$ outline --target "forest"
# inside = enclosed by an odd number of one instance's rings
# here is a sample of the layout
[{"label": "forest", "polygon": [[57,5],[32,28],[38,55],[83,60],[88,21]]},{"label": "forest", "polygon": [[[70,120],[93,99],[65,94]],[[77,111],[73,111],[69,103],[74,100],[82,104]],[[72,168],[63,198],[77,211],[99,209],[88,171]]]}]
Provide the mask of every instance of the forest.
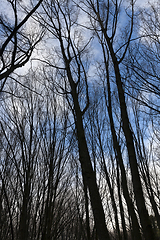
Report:
[{"label": "forest", "polygon": [[156,0],[45,0],[1,0],[0,15],[0,240],[160,240],[160,235],[160,1]]}]

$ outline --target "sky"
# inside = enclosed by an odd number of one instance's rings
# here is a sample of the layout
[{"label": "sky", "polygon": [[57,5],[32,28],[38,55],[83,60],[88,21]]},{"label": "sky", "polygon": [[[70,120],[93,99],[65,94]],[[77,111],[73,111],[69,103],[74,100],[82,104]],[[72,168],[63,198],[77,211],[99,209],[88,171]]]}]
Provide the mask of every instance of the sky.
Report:
[{"label": "sky", "polygon": [[[0,10],[0,14],[3,13],[1,14],[6,14],[9,19],[12,18],[13,18],[13,11],[11,11],[11,7],[9,7],[10,5],[7,0],[1,0],[1,6],[3,6]],[[148,0],[137,0],[136,2],[136,6],[142,7],[146,7],[146,9],[148,5],[149,7],[148,2]],[[28,5],[28,4],[30,0],[25,0],[27,1],[22,0],[21,3]],[[24,66],[26,67],[23,67],[23,71],[29,67],[30,65],[30,63],[29,63]],[[35,51],[33,57],[36,58],[36,54],[38,58],[38,56],[36,52]],[[97,53],[96,52],[94,53],[98,55],[99,49],[96,49]],[[124,2],[127,1],[125,2],[129,2],[129,0],[124,0]],[[150,0],[150,2],[156,1],[154,0]],[[84,18],[82,20],[84,23]]]}]

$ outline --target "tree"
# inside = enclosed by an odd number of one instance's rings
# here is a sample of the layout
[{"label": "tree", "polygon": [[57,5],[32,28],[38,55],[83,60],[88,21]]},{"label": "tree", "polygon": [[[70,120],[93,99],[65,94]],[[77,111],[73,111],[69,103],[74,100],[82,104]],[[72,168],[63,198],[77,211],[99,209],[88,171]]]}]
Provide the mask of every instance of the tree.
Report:
[{"label": "tree", "polygon": [[[77,41],[76,36],[78,34],[74,29],[78,17],[76,4],[72,3],[73,2],[46,1],[43,7],[43,12],[39,17],[38,21],[45,25],[50,34],[50,36],[55,38],[58,42],[60,50],[56,52],[58,52],[59,58],[62,62],[61,61],[62,66],[58,67],[56,64],[52,64],[56,60],[51,60],[51,63],[48,60],[48,65],[52,66],[59,70],[64,75],[60,75],[63,80],[60,86],[62,93],[66,95],[66,98],[70,107],[72,111],[75,123],[75,127],[78,145],[79,153],[79,160],[81,164],[83,178],[88,188],[90,196],[92,209],[94,217],[96,229],[99,239],[110,239],[108,231],[106,227],[105,218],[104,212],[102,204],[96,181],[96,177],[92,167],[92,165],[87,145],[84,128],[83,121],[83,117],[89,106],[88,84],[87,79],[87,74],[84,61],[82,57],[88,44],[88,43],[82,45],[83,41],[80,44],[79,38]],[[75,37],[72,38],[72,30]],[[84,96],[81,100],[82,94]]]},{"label": "tree", "polygon": [[0,19],[0,27],[1,31],[0,40],[1,45],[0,52],[0,81],[1,83],[0,90],[1,93],[7,80],[11,73],[15,70],[23,66],[28,62],[35,47],[41,40],[43,35],[43,31],[38,31],[31,34],[27,33],[26,24],[30,25],[29,21],[35,12],[44,0],[39,0],[37,4],[34,7],[32,3],[31,5],[32,9],[28,11],[22,19],[21,15],[23,16],[21,7],[20,1],[16,0],[12,1],[11,0],[7,0],[6,3],[3,0],[2,4],[4,4],[4,10],[7,3],[7,11],[12,11],[13,18],[11,19],[2,13],[1,12]]},{"label": "tree", "polygon": [[[87,1],[88,12],[89,18],[90,16],[91,25],[101,42],[104,41],[102,48],[103,52],[105,52],[108,59],[104,59],[104,63],[106,63],[106,77],[109,81],[108,66],[108,61],[111,61],[116,86],[118,95],[119,106],[123,131],[125,138],[128,155],[131,171],[134,192],[140,220],[144,236],[146,240],[154,237],[154,235],[150,221],[148,212],[145,204],[145,200],[142,188],[142,185],[139,172],[137,159],[132,131],[131,126],[129,119],[125,97],[124,87],[123,84],[120,64],[122,63],[124,59],[128,49],[133,31],[134,17],[134,2],[130,0],[130,11],[128,14],[128,19],[130,22],[130,26],[129,30],[124,31],[126,36],[123,36],[125,42],[119,42],[119,47],[117,50],[117,43],[116,39],[117,35],[118,21],[120,21],[119,15],[121,4],[118,0],[113,3],[109,1],[105,1],[101,3],[92,1]],[[102,7],[107,11],[103,12]]]},{"label": "tree", "polygon": [[[158,36],[153,36],[149,31],[148,36],[137,36],[138,24],[135,19],[140,12],[135,12],[135,6],[133,1],[107,0],[97,1],[91,0],[79,1],[44,0],[22,26],[15,31],[17,24],[12,28],[9,22],[6,28],[2,28],[7,35],[3,42],[14,32],[13,36],[4,49],[2,59],[6,63],[16,67],[16,61],[20,61],[31,55],[21,47],[29,49],[40,41],[45,51],[41,51],[41,57],[37,56],[37,66],[33,64],[24,77],[15,70],[2,80],[2,88],[9,89],[9,94],[4,90],[5,97],[1,98],[0,133],[0,206],[0,238],[4,239],[63,240],[100,240],[107,239],[144,240],[156,239],[158,233],[159,217],[159,170],[158,166],[159,128],[157,121],[159,111],[154,102],[139,98],[147,92],[156,98],[158,107],[159,92],[158,87],[158,67],[154,65],[158,59]],[[31,12],[23,8],[22,1],[8,1],[14,9],[15,17],[20,13],[19,22],[23,21],[24,11],[27,15]],[[42,35],[33,34],[24,32],[30,20],[36,24]],[[157,16],[155,7],[152,12],[141,13],[141,24],[145,25],[144,16],[157,26],[152,16]],[[22,39],[34,41],[29,45],[23,46],[17,42]],[[151,108],[152,118],[148,118],[148,110],[146,106]],[[10,80],[9,84],[4,85],[8,76]],[[9,57],[11,61],[7,63],[7,52]],[[43,40],[41,29],[45,34]],[[144,39],[151,44],[146,44]],[[1,24],[5,24],[4,18]]]},{"label": "tree", "polygon": [[[64,106],[58,106],[58,98],[49,96],[44,101],[42,97],[36,94],[19,86],[14,88],[13,83],[13,92],[20,97],[15,100],[13,96],[3,101],[4,113],[1,117],[1,129],[3,138],[1,160],[0,180],[2,184],[1,194],[2,206],[2,212],[6,212],[6,221],[2,215],[1,220],[5,220],[1,228],[1,237],[9,239],[53,239],[58,238],[62,231],[67,228],[70,221],[74,219],[74,215],[71,210],[66,214],[67,208],[74,207],[70,186],[70,180],[73,176],[68,172],[66,167],[71,149],[70,142],[66,141],[67,125],[67,113]],[[36,87],[35,78],[29,73],[28,85]],[[7,232],[4,230],[9,226]],[[27,86],[27,75],[26,78],[25,76]],[[40,90],[40,85],[37,86]],[[47,96],[47,90],[45,92]]]}]

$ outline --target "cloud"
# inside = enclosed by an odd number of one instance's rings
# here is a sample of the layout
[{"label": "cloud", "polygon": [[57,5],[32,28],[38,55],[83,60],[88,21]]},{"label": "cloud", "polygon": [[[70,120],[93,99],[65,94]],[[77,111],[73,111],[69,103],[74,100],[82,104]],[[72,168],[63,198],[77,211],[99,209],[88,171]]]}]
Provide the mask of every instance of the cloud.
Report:
[{"label": "cloud", "polygon": [[[136,2],[136,6],[143,8],[148,8],[149,7],[149,3],[155,3],[155,0],[137,0]],[[158,2],[158,1],[157,0],[157,2]]]}]

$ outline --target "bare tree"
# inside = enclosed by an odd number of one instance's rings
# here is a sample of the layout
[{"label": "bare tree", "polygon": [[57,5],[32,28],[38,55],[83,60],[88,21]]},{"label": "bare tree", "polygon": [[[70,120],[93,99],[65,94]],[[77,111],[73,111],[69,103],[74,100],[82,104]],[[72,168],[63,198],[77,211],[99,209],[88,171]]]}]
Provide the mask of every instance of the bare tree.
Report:
[{"label": "bare tree", "polygon": [[44,0],[39,0],[37,4],[34,7],[31,3],[31,8],[25,15],[22,20],[23,11],[22,13],[23,8],[20,9],[21,6],[20,1],[16,0],[12,1],[10,0],[4,1],[6,0],[2,1],[2,5],[4,5],[4,10],[6,5],[7,11],[11,11],[11,19],[1,12],[0,19],[0,27],[1,31],[0,40],[1,47],[0,48],[0,81],[1,85],[0,88],[0,92],[2,91],[7,80],[7,79],[14,70],[23,66],[28,62],[35,47],[41,40],[43,35],[43,31],[37,30],[33,33],[27,33],[26,26],[29,27],[30,23],[29,22],[34,12],[36,11],[43,1]]},{"label": "bare tree", "polygon": [[[119,41],[119,45],[117,42],[117,38],[118,24],[120,20],[120,15],[121,1],[117,1],[113,2],[109,1],[97,2],[91,1],[87,1],[86,5],[92,28],[94,29],[100,40],[104,40],[104,45],[103,52],[105,52],[107,59],[109,56],[109,60],[104,61],[107,65],[107,61],[111,61],[115,82],[117,89],[120,113],[122,125],[123,132],[125,137],[130,166],[134,191],[139,216],[144,236],[146,240],[154,237],[154,235],[145,202],[138,166],[137,158],[134,143],[133,134],[128,114],[123,83],[120,64],[122,63],[124,59],[128,49],[133,31],[134,21],[134,2],[130,0],[130,13],[128,14],[128,18],[130,25],[130,27],[124,31],[125,37],[123,34],[124,42]],[[106,78],[108,79],[109,75],[106,70]],[[107,11],[102,11],[105,9]]]},{"label": "bare tree", "polygon": [[[158,156],[159,138],[159,127],[157,121],[159,112],[158,103],[159,95],[158,80],[159,49],[158,51],[159,38],[158,34],[153,34],[151,25],[158,29],[155,20],[159,18],[154,6],[151,12],[141,12],[141,22],[146,36],[134,37],[137,33],[135,21],[134,1],[108,0],[97,1],[91,0],[80,1],[46,0],[40,1],[35,5],[31,2],[31,8],[26,10],[20,0],[6,1],[12,9],[15,20],[13,25],[4,15],[0,19],[2,33],[0,37],[2,43],[1,54],[1,71],[0,75],[1,91],[9,89],[10,94],[1,99],[0,136],[0,238],[10,240],[18,239],[49,240],[69,240],[74,239],[78,240],[143,239],[148,240],[158,238],[159,212],[159,175],[158,163],[154,159]],[[41,41],[45,50],[39,60],[37,67],[29,69],[26,76],[20,76],[16,70],[28,61],[36,46]],[[26,30],[30,21],[39,27],[31,32]],[[152,157],[148,155],[148,141],[155,141],[150,150]],[[149,101],[149,95],[144,98],[145,93],[150,94],[158,102]],[[150,110],[152,119],[147,119],[149,111],[146,105]],[[8,76],[10,83],[5,85]],[[45,34],[44,42],[41,37]],[[146,26],[150,26],[148,31]]]},{"label": "bare tree", "polygon": [[48,61],[48,65],[52,66],[59,70],[61,74],[61,83],[60,88],[63,94],[65,94],[69,105],[72,111],[74,118],[77,139],[79,152],[79,159],[81,166],[83,178],[88,188],[90,196],[91,204],[95,222],[96,229],[99,239],[110,239],[108,230],[106,226],[104,212],[101,200],[96,181],[96,177],[92,165],[91,160],[88,149],[86,140],[84,127],[83,122],[83,118],[85,113],[88,109],[89,105],[89,98],[87,76],[87,72],[83,58],[84,53],[89,42],[83,44],[83,40],[76,38],[80,36],[80,32],[74,30],[75,25],[76,27],[77,17],[78,19],[77,10],[77,5],[69,1],[70,2],[49,1],[45,1],[43,7],[43,12],[39,17],[38,21],[45,25],[52,38],[54,37],[58,41],[59,49],[57,56],[61,61],[61,66],[59,67],[55,64],[53,64],[55,60]]}]

